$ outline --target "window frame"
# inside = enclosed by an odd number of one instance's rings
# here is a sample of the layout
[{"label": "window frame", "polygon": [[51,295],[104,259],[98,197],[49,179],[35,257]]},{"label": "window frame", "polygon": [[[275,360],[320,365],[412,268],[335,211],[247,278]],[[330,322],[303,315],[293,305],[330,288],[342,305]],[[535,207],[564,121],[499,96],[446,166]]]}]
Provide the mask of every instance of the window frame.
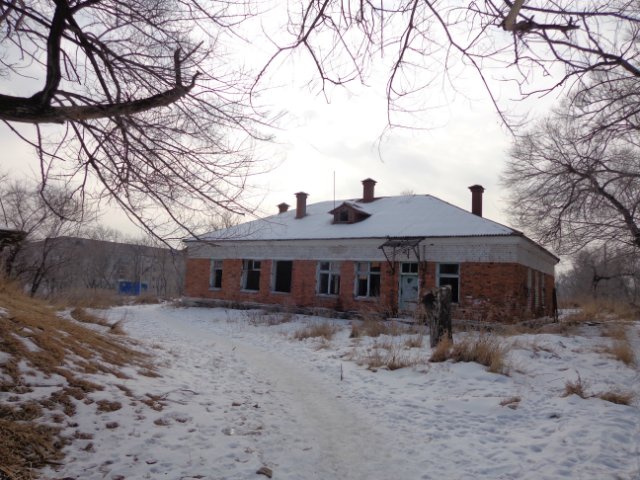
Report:
[{"label": "window frame", "polygon": [[[361,262],[355,262],[354,295],[357,299],[379,299],[381,296],[381,284],[382,262],[376,261],[363,261]],[[367,280],[366,295],[360,295],[360,275],[367,275]],[[372,294],[372,279],[377,277],[377,294]],[[378,265],[378,270],[373,272],[372,268],[373,263]],[[366,270],[360,270],[360,265],[366,265]]]},{"label": "window frame", "polygon": [[[223,264],[223,260],[219,259],[210,259],[210,263],[209,288],[211,290],[222,290],[223,272],[224,271]],[[220,273],[219,279],[220,281],[220,286],[215,285],[217,277],[216,273],[219,269]],[[219,265],[219,268],[216,267]]]},{"label": "window frame", "polygon": [[[241,289],[242,291],[251,292],[260,292],[261,270],[261,260],[247,259],[242,260]],[[257,272],[258,272],[257,284],[257,288],[247,288],[247,282],[249,278],[250,272]],[[257,268],[255,267],[257,262]]]},{"label": "window frame", "polygon": [[[455,292],[452,286],[452,303],[456,304],[460,303],[461,294],[460,289],[461,285],[460,278],[461,278],[460,271],[460,263],[448,262],[437,263],[437,286],[439,287],[444,286],[440,283],[442,278],[451,279],[457,279],[457,288]],[[446,266],[457,265],[457,273],[441,273],[441,267],[447,265]],[[457,298],[454,299],[454,293],[457,293]],[[449,283],[444,284],[449,286]]]},{"label": "window frame", "polygon": [[[341,261],[334,261],[322,260],[317,262],[316,283],[316,295],[336,297],[340,295],[341,281]],[[321,291],[322,283],[322,275],[327,275],[327,291],[325,292]],[[332,288],[331,287],[336,285],[335,279],[337,279],[337,290],[335,293],[331,293]],[[327,269],[322,269],[322,264],[329,264]]]}]

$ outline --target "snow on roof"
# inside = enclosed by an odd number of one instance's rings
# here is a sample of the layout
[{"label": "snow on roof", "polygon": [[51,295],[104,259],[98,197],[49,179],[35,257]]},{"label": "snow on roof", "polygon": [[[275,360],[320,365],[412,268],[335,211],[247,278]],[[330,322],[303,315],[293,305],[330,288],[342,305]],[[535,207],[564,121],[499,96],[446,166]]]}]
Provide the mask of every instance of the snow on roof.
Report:
[{"label": "snow on roof", "polygon": [[202,236],[202,240],[275,240],[406,237],[489,236],[521,234],[519,232],[490,220],[475,215],[465,210],[430,195],[410,195],[406,196],[382,197],[372,202],[364,203],[353,199],[344,202],[371,216],[357,223],[345,224],[333,224],[333,215],[328,213],[344,201],[326,201],[307,205],[305,218],[295,219],[295,210],[248,222],[232,227],[211,232]]}]

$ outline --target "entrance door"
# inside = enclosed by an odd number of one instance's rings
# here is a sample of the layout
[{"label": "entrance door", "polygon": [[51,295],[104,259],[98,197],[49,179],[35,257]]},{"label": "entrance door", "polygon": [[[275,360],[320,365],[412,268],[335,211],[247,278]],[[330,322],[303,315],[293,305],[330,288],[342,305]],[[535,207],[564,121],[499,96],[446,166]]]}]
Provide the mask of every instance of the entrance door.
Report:
[{"label": "entrance door", "polygon": [[418,263],[416,262],[401,263],[399,296],[399,309],[402,311],[409,311],[413,312],[418,304],[419,296]]}]

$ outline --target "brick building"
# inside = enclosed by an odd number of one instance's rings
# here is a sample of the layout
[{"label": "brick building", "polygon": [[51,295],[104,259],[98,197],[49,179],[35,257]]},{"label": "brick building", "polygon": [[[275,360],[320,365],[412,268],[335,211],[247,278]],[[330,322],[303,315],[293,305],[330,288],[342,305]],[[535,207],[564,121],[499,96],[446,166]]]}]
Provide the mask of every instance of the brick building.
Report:
[{"label": "brick building", "polygon": [[466,211],[430,195],[411,195],[375,198],[375,181],[367,178],[363,183],[363,198],[337,202],[323,202],[307,205],[307,193],[298,192],[295,211],[289,211],[286,204],[279,205],[280,214],[212,232],[198,239],[187,239],[187,258],[185,292],[187,299],[214,304],[218,301],[259,304],[277,304],[295,307],[326,308],[344,311],[378,311],[389,314],[413,313],[424,291],[439,285],[451,285],[457,318],[508,321],[551,314],[554,283],[554,267],[559,259],[520,232],[482,217],[482,186],[472,185],[472,212]]}]

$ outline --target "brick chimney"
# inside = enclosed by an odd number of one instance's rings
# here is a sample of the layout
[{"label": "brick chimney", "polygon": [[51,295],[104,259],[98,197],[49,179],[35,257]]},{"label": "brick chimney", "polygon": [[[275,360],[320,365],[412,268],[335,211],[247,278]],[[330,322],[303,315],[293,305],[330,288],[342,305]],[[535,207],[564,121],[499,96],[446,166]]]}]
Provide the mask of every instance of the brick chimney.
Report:
[{"label": "brick chimney", "polygon": [[484,188],[480,185],[475,185],[468,187],[472,194],[472,205],[471,212],[476,215],[482,217],[483,203],[483,196]]},{"label": "brick chimney", "polygon": [[300,219],[306,216],[306,201],[308,194],[304,192],[299,192],[295,194],[297,199],[296,208],[296,219]]},{"label": "brick chimney", "polygon": [[375,186],[377,182],[370,178],[368,178],[362,181],[363,187],[363,195],[362,202],[365,203],[371,202],[375,200],[374,192]]},{"label": "brick chimney", "polygon": [[279,210],[278,214],[279,213],[280,214],[284,213],[288,211],[289,206],[288,204],[283,202],[284,203],[282,203],[278,205],[277,206]]}]

